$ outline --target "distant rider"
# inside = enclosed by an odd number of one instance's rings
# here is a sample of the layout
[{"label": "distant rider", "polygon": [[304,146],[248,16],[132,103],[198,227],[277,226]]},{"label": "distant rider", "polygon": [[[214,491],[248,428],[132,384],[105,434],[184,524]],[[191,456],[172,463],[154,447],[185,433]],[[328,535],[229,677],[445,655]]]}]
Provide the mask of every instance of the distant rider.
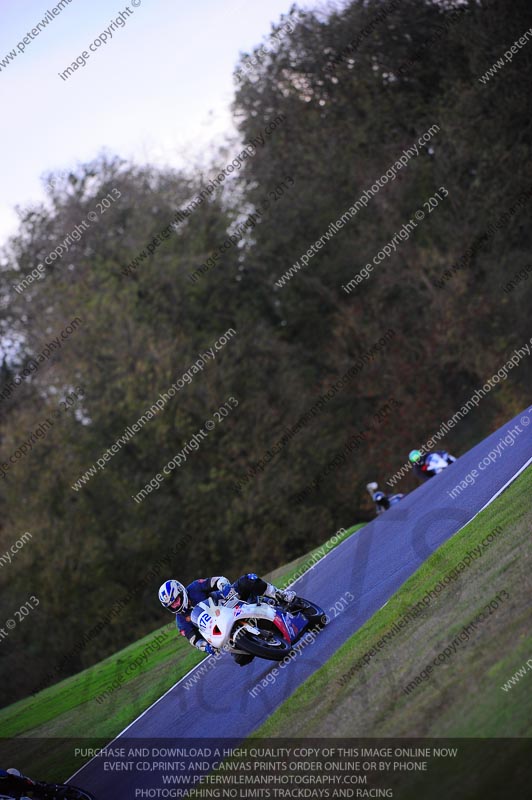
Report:
[{"label": "distant rider", "polygon": [[370,495],[376,506],[376,512],[378,516],[383,513],[396,503],[403,499],[404,495],[400,493],[392,495],[387,495],[378,488],[378,485],[375,481],[367,484],[366,488]]},{"label": "distant rider", "polygon": [[449,465],[455,462],[456,458],[445,451],[437,451],[423,455],[419,450],[412,450],[409,454],[409,460],[413,467],[414,473],[420,478],[425,481],[439,473]]},{"label": "distant rider", "polygon": [[[238,598],[244,601],[254,602],[259,596],[269,597],[279,602],[291,603],[295,597],[295,592],[288,590],[281,590],[252,573],[242,576],[232,584],[225,576],[218,576],[195,580],[186,587],[175,579],[169,579],[159,588],[159,599],[162,605],[176,615],[176,624],[180,634],[186,637],[193,646],[207,654],[215,654],[215,649],[203,639],[197,627],[191,620],[191,611],[198,603],[211,597],[216,600]],[[235,661],[242,667],[253,659],[252,655],[233,654]]]}]

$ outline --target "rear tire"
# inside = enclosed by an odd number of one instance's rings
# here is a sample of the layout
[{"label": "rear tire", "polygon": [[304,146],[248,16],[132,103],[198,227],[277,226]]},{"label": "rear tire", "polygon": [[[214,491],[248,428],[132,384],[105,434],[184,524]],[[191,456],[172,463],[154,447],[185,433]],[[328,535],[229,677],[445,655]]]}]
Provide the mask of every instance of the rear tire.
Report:
[{"label": "rear tire", "polygon": [[240,634],[237,639],[236,646],[240,649],[245,651],[251,655],[268,660],[280,661],[290,652],[292,645],[286,642],[280,633],[274,631],[262,630],[259,635],[246,631]]}]

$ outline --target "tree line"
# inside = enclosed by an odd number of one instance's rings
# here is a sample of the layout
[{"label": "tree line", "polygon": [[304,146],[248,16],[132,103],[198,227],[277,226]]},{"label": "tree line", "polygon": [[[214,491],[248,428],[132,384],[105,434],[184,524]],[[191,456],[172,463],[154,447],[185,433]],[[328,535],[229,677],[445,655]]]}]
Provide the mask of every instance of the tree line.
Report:
[{"label": "tree line", "polygon": [[[213,149],[209,168],[158,168],[104,155],[57,176],[46,176],[46,202],[20,210],[20,225],[1,255],[2,339],[5,355],[0,370],[1,464],[5,462],[47,416],[55,423],[1,478],[0,552],[28,530],[33,539],[1,573],[0,625],[34,594],[40,604],[1,645],[2,703],[11,702],[46,681],[53,657],[52,682],[92,664],[165,622],[156,595],[159,582],[171,574],[186,582],[200,575],[263,572],[306,552],[342,527],[373,517],[365,483],[385,480],[401,467],[409,450],[430,437],[530,336],[530,203],[523,198],[532,186],[531,123],[527,105],[532,55],[526,48],[484,85],[478,79],[532,22],[532,6],[523,0],[508,5],[501,0],[448,2],[365,0],[337,8],[293,9],[279,21],[275,48],[259,45],[236,66],[233,111],[241,139]],[[517,369],[447,436],[443,445],[457,456],[527,405],[531,364],[524,358]],[[109,464],[76,492],[70,487],[208,347],[232,327],[238,334],[116,453]],[[274,285],[375,181],[435,124],[439,132],[316,250],[280,289]],[[239,405],[140,505],[132,499],[230,397]],[[2,392],[71,320],[84,322],[11,396]],[[395,335],[336,392],[327,395],[391,329]],[[159,557],[178,542],[185,542],[156,576],[152,574]],[[106,624],[73,653],[71,645],[108,615]],[[369,263],[373,269],[347,293],[341,289]],[[135,599],[110,616],[115,600],[130,595]],[[289,434],[324,396],[323,408]],[[396,488],[407,492],[416,485],[409,473]],[[406,239],[397,234],[410,219],[417,221]],[[391,410],[374,423],[373,416],[386,405]]]}]

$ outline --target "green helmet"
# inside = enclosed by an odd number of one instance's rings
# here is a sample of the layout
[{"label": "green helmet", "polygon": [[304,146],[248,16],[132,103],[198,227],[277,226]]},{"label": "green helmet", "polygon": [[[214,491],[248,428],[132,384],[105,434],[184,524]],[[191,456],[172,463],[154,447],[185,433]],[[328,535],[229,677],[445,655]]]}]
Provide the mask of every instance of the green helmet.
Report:
[{"label": "green helmet", "polygon": [[412,450],[409,454],[409,459],[410,463],[415,464],[419,462],[421,460],[422,456],[421,452],[418,450]]}]

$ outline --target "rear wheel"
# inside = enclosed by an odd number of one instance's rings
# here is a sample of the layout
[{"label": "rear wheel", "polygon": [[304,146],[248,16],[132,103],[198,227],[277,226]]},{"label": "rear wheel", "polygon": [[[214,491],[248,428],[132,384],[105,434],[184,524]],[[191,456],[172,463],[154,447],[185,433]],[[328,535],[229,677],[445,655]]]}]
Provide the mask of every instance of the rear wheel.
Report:
[{"label": "rear wheel", "polygon": [[271,660],[280,661],[291,651],[291,644],[287,643],[279,632],[267,630],[261,630],[259,635],[246,630],[237,636],[236,646],[240,649],[254,656]]}]

